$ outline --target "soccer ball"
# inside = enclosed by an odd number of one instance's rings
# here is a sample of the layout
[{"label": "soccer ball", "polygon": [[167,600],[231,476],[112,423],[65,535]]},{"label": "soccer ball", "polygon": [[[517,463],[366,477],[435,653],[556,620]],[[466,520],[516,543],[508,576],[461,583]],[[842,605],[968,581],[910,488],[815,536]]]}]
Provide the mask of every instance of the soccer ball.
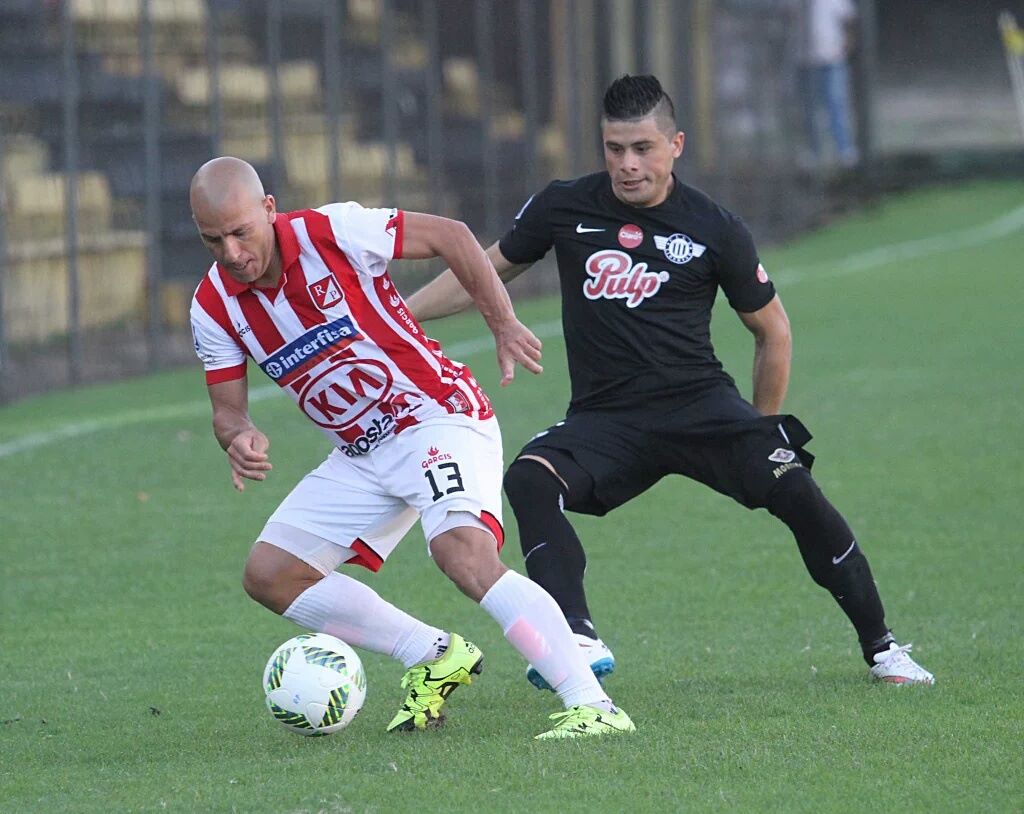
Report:
[{"label": "soccer ball", "polygon": [[287,728],[300,734],[311,736],[326,735],[343,729],[354,719],[364,703],[366,692],[366,681],[364,669],[359,658],[349,645],[330,635],[319,633],[299,635],[287,641],[275,650],[264,669],[263,684],[268,708],[275,718]]}]

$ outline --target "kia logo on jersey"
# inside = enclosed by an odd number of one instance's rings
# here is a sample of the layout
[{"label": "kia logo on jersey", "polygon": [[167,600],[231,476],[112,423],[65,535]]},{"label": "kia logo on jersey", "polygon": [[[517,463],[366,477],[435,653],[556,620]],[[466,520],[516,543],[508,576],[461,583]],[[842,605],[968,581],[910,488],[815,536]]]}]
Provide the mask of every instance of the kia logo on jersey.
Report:
[{"label": "kia logo on jersey", "polygon": [[326,310],[340,303],[343,299],[343,295],[340,287],[332,274],[308,285],[307,288],[314,301],[320,310]]},{"label": "kia logo on jersey", "polygon": [[670,280],[668,271],[648,272],[646,262],[633,265],[631,256],[618,250],[601,250],[591,255],[586,262],[585,267],[590,278],[583,284],[583,293],[590,300],[605,299],[625,299],[627,308],[635,308],[644,300],[657,294],[662,284]]},{"label": "kia logo on jersey", "polygon": [[387,367],[381,362],[367,359],[345,359],[333,365],[309,382],[300,396],[299,405],[314,423],[326,429],[339,430],[352,426],[365,414],[380,402],[386,400],[392,388],[393,378]]}]

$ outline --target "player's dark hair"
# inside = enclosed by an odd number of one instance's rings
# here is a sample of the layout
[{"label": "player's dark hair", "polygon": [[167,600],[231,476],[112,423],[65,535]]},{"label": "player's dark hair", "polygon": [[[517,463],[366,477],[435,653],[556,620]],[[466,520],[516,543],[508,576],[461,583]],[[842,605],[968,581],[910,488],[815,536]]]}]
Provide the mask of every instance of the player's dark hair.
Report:
[{"label": "player's dark hair", "polygon": [[659,127],[668,134],[674,134],[677,129],[674,106],[672,100],[664,90],[656,77],[652,75],[643,75],[633,76],[626,74],[617,79],[608,87],[603,99],[603,118],[608,121],[636,121],[651,115],[656,117]]}]

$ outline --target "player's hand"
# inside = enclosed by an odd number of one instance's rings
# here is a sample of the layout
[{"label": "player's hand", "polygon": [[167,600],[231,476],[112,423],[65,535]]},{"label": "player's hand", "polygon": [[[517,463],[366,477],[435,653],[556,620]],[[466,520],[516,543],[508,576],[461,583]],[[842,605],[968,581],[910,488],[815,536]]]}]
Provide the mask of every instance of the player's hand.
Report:
[{"label": "player's hand", "polygon": [[260,481],[266,480],[266,473],[272,469],[267,452],[270,440],[261,432],[255,429],[247,429],[235,436],[226,450],[230,463],[233,486],[239,491],[245,490],[243,478]]},{"label": "player's hand", "polygon": [[540,364],[542,344],[532,331],[516,319],[514,319],[494,332],[496,343],[498,364],[502,375],[500,383],[502,387],[506,386],[514,379],[514,368],[517,363],[533,374],[543,373],[543,368]]}]

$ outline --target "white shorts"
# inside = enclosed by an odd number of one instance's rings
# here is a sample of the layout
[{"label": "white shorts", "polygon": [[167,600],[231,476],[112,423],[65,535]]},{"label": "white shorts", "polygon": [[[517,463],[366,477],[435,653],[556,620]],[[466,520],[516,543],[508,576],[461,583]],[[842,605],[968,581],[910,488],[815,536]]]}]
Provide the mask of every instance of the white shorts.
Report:
[{"label": "white shorts", "polygon": [[[376,572],[419,517],[427,544],[439,533],[461,524],[481,527],[494,534],[499,550],[504,540],[501,520],[502,442],[496,418],[481,421],[457,414],[428,420],[408,428],[367,455],[350,458],[336,448],[318,468],[303,478],[270,517],[258,539],[286,550],[326,575],[343,563],[360,564]],[[463,513],[466,523],[448,516],[452,513]]]}]

